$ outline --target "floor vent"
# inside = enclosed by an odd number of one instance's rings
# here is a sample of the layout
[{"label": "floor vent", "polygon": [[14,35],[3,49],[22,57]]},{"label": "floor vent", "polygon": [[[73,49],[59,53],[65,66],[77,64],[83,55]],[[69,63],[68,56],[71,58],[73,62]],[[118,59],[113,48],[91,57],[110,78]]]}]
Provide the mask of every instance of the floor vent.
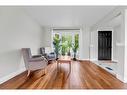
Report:
[{"label": "floor vent", "polygon": [[114,70],[109,67],[104,67],[109,70]]}]

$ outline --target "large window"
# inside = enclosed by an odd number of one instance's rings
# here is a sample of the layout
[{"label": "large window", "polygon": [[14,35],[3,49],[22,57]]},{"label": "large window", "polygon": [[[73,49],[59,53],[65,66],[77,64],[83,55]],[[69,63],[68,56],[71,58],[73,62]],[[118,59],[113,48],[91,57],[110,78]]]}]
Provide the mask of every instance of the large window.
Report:
[{"label": "large window", "polygon": [[[77,54],[76,55],[78,58],[79,54],[79,32],[81,31],[77,30],[65,30],[61,29],[63,30],[55,30],[54,29],[53,34],[52,38],[53,36],[52,42],[53,44],[53,39],[55,38],[59,38],[60,41],[61,39],[60,43],[60,47],[61,45],[59,52],[60,55],[66,55],[73,56],[74,54],[74,50],[77,46],[77,50],[76,52]],[[54,50],[54,46],[52,45],[53,50]]]}]

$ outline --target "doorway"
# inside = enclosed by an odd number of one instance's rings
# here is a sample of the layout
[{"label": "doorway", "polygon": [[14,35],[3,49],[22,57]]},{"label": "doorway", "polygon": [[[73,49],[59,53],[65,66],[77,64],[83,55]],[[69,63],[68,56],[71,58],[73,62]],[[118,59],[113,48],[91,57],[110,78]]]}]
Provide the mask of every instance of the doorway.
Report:
[{"label": "doorway", "polygon": [[112,31],[98,31],[98,60],[112,60]]}]

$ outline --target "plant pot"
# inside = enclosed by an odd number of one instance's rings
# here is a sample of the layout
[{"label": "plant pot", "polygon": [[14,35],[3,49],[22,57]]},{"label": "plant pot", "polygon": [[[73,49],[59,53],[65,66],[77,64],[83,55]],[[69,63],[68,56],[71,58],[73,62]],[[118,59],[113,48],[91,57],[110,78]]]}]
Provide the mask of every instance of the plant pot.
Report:
[{"label": "plant pot", "polygon": [[62,56],[65,56],[65,53],[63,53]]},{"label": "plant pot", "polygon": [[75,61],[78,59],[74,58],[72,59]]},{"label": "plant pot", "polygon": [[58,60],[58,58],[59,54],[57,52],[56,54],[56,60]]},{"label": "plant pot", "polygon": [[70,56],[71,54],[69,51],[67,55]]},{"label": "plant pot", "polygon": [[76,61],[77,60],[76,57],[76,53],[74,53],[74,57],[73,60]]}]

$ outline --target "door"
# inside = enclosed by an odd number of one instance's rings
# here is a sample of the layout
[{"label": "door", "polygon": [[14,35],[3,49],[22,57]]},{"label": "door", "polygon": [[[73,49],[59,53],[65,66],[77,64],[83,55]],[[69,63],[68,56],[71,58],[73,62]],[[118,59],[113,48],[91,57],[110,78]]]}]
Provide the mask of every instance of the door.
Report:
[{"label": "door", "polygon": [[98,60],[111,60],[111,54],[112,50],[111,52],[112,48],[112,31],[98,31]]}]

